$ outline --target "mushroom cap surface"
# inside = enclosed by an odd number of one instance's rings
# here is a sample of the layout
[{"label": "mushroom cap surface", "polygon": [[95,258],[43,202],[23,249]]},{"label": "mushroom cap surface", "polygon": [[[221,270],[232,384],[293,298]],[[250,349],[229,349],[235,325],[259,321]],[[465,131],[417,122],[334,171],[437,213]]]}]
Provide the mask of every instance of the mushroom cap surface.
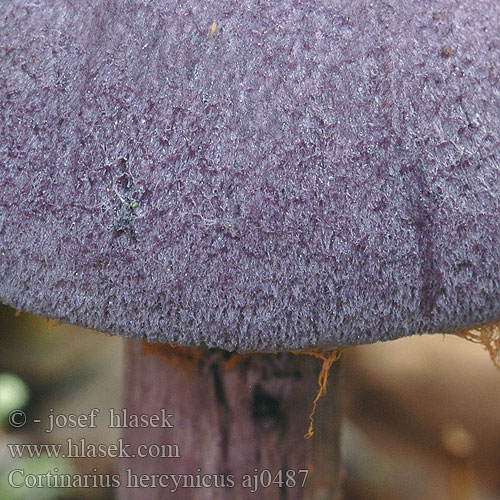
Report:
[{"label": "mushroom cap surface", "polygon": [[500,318],[500,2],[318,0],[299,1],[214,0],[175,2],[171,0],[38,0],[37,4],[9,0],[0,16],[0,301],[23,310],[104,331],[156,341],[248,351],[326,347],[375,342],[423,332],[448,332]]}]

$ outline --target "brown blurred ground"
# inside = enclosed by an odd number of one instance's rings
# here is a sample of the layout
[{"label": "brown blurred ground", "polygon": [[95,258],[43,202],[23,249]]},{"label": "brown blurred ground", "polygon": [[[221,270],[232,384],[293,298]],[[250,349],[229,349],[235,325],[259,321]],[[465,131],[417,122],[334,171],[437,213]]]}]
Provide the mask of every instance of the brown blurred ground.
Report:
[{"label": "brown blurred ground", "polygon": [[[76,440],[83,438],[95,444],[116,442],[119,436],[116,429],[110,429],[106,426],[99,426],[95,429],[58,429],[46,434],[44,423],[28,425],[31,419],[47,417],[51,408],[58,414],[85,414],[95,407],[104,412],[109,408],[120,408],[122,396],[123,360],[123,340],[65,324],[54,327],[55,322],[24,313],[17,317],[13,309],[0,305],[0,371],[16,374],[29,385],[31,397],[25,410],[28,416],[28,424],[21,429],[13,429],[8,426],[0,430],[0,466],[4,464],[4,469],[10,470],[19,466],[19,459],[7,464],[8,452],[5,447],[7,443],[63,443],[69,438]],[[81,459],[70,464],[78,474],[89,474],[94,466],[100,475],[113,473],[114,464],[111,458]],[[80,490],[72,496],[65,494],[63,498],[107,500],[112,498],[112,491],[88,488]],[[45,498],[46,493],[33,488],[29,493],[29,500]],[[60,468],[65,464],[60,462],[56,465]],[[7,480],[2,473],[1,481]],[[50,468],[48,463],[43,470]]]},{"label": "brown blurred ground", "polygon": [[[426,499],[431,500],[500,499],[500,374],[483,347],[451,335],[426,335],[397,340],[392,342],[354,348],[346,355],[346,411],[349,425],[344,426],[344,447],[347,472],[346,499]],[[450,491],[450,477],[461,471],[462,490],[469,486],[472,492],[464,497]],[[374,469],[381,469],[377,476]]]}]

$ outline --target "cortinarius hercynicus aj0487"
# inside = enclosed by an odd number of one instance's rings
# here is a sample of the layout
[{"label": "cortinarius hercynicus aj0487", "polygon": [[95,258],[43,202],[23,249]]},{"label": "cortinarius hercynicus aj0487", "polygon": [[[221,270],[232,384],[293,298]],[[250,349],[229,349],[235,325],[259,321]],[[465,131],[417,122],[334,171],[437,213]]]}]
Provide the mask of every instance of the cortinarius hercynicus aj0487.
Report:
[{"label": "cortinarius hercynicus aj0487", "polygon": [[[325,481],[312,482],[308,498],[334,498],[337,486],[334,464],[329,474],[319,470],[337,460],[336,425],[318,427],[332,437],[301,440],[310,404],[294,389],[315,390],[314,366],[292,354],[247,357],[233,370],[224,370],[235,357],[214,348],[240,352],[310,350],[328,360],[327,350],[425,332],[455,332],[500,319],[500,2],[445,1],[260,1],[86,0],[81,2],[8,0],[0,12],[0,300],[16,308],[128,337],[205,349],[169,350],[165,363],[132,344],[128,382],[128,406],[146,410],[167,404],[183,418],[182,440],[185,458],[171,466],[190,472],[206,466],[216,473],[252,472],[254,467],[306,468],[311,460]],[[249,492],[236,488],[217,491],[218,498],[248,498]],[[181,492],[182,498],[206,498],[204,488]],[[142,462],[137,469],[161,470],[165,463]],[[171,362],[184,355],[194,360],[190,369]],[[165,491],[146,489],[144,498],[163,498]],[[494,324],[485,340],[494,355]],[[286,498],[302,498],[305,490],[296,487]],[[324,420],[338,411],[332,398]],[[283,498],[283,487],[265,498]],[[136,490],[121,495],[143,498]]]}]

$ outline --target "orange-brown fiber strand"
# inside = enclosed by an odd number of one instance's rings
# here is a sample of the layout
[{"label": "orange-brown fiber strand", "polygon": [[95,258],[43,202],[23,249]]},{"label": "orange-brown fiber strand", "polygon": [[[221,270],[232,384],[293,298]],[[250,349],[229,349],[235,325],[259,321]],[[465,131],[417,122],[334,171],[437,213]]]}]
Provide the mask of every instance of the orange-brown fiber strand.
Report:
[{"label": "orange-brown fiber strand", "polygon": [[336,350],[322,352],[318,350],[312,350],[302,351],[299,353],[311,355],[320,359],[323,361],[321,369],[318,378],[318,384],[319,388],[314,400],[312,410],[309,416],[309,425],[308,430],[304,437],[309,440],[314,434],[314,416],[319,399],[326,394],[329,372],[331,365],[340,358],[343,349],[334,349]]},{"label": "orange-brown fiber strand", "polygon": [[50,330],[62,325],[64,323],[60,320],[55,321],[52,323],[50,318],[46,317],[45,320],[49,330]]},{"label": "orange-brown fiber strand", "polygon": [[[309,425],[308,430],[304,437],[309,440],[314,434],[314,417],[319,399],[326,394],[329,372],[331,365],[341,357],[342,353],[345,348],[337,348],[332,350],[312,349],[291,350],[283,352],[289,352],[298,355],[309,355],[322,360],[322,366],[318,378],[318,384],[319,388],[314,400],[312,409],[309,418]],[[281,351],[267,351],[265,352],[276,354]]]},{"label": "orange-brown fiber strand", "polygon": [[181,366],[182,368],[193,369],[202,358],[203,351],[201,349],[194,347],[181,346],[173,344],[163,343],[151,343],[144,339],[143,339],[142,344],[144,354],[155,354],[161,357],[171,365]]},{"label": "orange-brown fiber strand", "polygon": [[500,370],[500,322],[489,324],[483,324],[458,332],[458,335],[466,339],[475,343],[481,343],[489,353],[492,360],[496,368]]},{"label": "orange-brown fiber strand", "polygon": [[249,354],[245,354],[233,353],[231,357],[229,359],[221,360],[220,362],[225,370],[230,370],[234,368],[237,364],[241,362],[245,359],[248,358]]}]

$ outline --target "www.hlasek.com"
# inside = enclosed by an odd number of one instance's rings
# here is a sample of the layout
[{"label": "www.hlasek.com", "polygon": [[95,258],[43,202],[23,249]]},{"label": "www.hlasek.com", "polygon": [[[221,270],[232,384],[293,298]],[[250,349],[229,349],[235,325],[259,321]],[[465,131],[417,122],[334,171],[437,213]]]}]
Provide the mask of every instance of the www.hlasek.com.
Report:
[{"label": "www.hlasek.com", "polygon": [[62,444],[8,444],[7,446],[13,459],[28,458],[39,458],[45,456],[49,458],[103,458],[107,457],[114,458],[181,458],[181,452],[178,444],[140,444],[133,450],[132,445],[124,442],[122,438],[118,439],[116,443],[110,444],[99,444],[89,443],[83,438],[76,440],[69,438]]}]

